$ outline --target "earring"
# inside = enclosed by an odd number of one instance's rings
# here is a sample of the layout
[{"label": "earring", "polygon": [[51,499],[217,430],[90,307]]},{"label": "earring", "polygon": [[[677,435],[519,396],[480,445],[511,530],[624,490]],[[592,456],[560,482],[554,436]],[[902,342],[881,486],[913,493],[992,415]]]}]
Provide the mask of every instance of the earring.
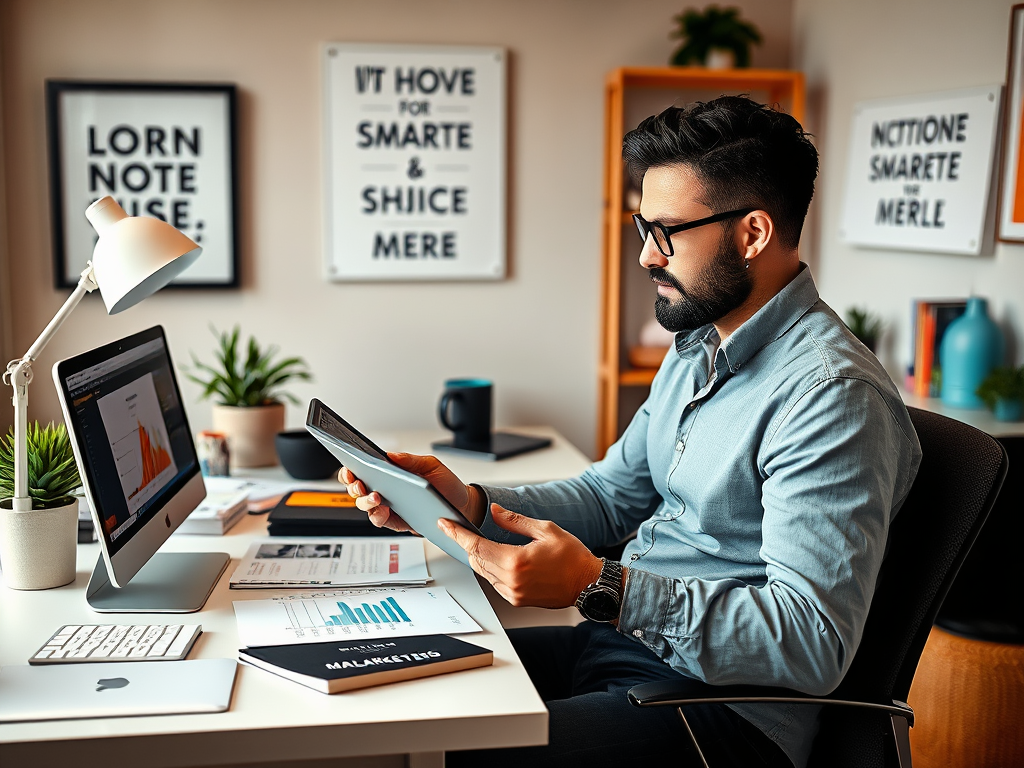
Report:
[{"label": "earring", "polygon": [[745,269],[749,269],[750,263],[749,259],[745,259]]}]

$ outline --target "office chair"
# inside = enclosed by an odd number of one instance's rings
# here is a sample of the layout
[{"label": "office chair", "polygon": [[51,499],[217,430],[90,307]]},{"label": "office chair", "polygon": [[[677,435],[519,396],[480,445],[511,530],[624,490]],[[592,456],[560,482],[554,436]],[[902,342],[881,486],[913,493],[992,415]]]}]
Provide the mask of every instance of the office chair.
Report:
[{"label": "office chair", "polygon": [[[860,646],[841,684],[825,697],[814,697],[787,689],[757,686],[705,686],[702,691],[687,680],[684,694],[675,680],[636,685],[627,692],[635,706],[676,706],[689,732],[684,711],[686,705],[713,703],[782,702],[823,705],[819,732],[813,744],[809,766],[868,768],[911,767],[909,728],[913,726],[913,711],[905,702],[924,646],[944,597],[992,507],[1007,471],[1006,452],[997,440],[971,426],[931,412],[912,408],[908,409],[923,448],[921,467],[906,501],[890,527],[886,557],[882,565]],[[702,761],[700,745],[693,742]]]}]

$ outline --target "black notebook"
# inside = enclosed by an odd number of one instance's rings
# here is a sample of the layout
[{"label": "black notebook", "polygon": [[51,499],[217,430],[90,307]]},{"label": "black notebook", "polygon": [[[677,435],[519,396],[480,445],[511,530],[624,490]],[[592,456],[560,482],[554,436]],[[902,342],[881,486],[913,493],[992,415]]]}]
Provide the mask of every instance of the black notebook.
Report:
[{"label": "black notebook", "polygon": [[370,536],[381,535],[388,536],[403,535],[392,530],[373,526],[366,513],[355,507],[354,500],[344,491],[297,490],[289,493],[272,509],[268,518],[268,535],[294,537],[317,536]]},{"label": "black notebook", "polygon": [[328,694],[490,665],[493,661],[493,651],[444,635],[429,635],[372,640],[252,647],[239,650],[239,660]]},{"label": "black notebook", "polygon": [[453,440],[445,440],[432,443],[431,447],[436,450],[491,461],[496,461],[550,446],[553,440],[547,438],[501,432],[494,432],[488,441],[481,443],[455,446]]}]

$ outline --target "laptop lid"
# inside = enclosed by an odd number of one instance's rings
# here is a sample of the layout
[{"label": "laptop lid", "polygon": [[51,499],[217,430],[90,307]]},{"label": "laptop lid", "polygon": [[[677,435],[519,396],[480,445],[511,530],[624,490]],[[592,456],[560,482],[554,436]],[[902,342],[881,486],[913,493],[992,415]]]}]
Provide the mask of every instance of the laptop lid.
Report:
[{"label": "laptop lid", "polygon": [[17,665],[0,667],[0,722],[12,722],[222,712],[229,708],[237,667],[235,659],[199,659],[182,661],[122,662],[39,666]]}]

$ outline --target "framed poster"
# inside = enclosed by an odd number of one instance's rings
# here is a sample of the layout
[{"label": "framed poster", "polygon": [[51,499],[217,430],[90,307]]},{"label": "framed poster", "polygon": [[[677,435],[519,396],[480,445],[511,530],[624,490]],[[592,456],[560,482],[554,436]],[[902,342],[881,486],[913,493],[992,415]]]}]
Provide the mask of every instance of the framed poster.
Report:
[{"label": "framed poster", "polygon": [[862,246],[972,255],[978,255],[982,249],[988,200],[990,195],[1001,91],[1000,84],[929,94],[861,102],[854,106],[848,161],[845,202],[839,232],[845,242]]},{"label": "framed poster", "polygon": [[1005,242],[1024,242],[1024,143],[1024,98],[1021,93],[1024,86],[1024,3],[1012,6],[1011,12],[1006,85],[1007,89],[1002,151],[1002,164],[997,231],[998,239]]},{"label": "framed poster", "polygon": [[506,270],[506,108],[505,51],[499,48],[331,43],[324,47],[325,277],[330,280],[355,281],[502,279]]},{"label": "framed poster", "polygon": [[92,202],[106,195],[113,196],[130,216],[152,216],[167,221],[204,248],[201,257],[168,287],[212,288],[239,287],[238,252],[236,133],[236,90],[234,85],[97,82],[48,80],[46,84],[55,287],[74,287],[92,254],[97,236],[83,213]]}]

